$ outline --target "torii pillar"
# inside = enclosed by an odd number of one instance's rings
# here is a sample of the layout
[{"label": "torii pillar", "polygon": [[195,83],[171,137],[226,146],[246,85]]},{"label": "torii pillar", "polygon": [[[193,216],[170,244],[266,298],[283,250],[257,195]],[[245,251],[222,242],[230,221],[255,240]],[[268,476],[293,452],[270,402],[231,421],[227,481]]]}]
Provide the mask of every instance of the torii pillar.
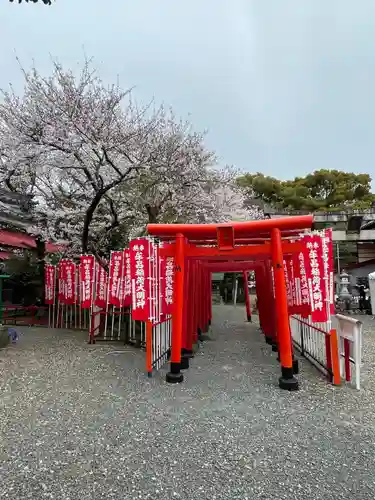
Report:
[{"label": "torii pillar", "polygon": [[277,341],[279,350],[281,367],[281,376],[279,379],[279,387],[286,390],[293,391],[298,390],[298,380],[294,377],[292,347],[292,341],[290,331],[287,295],[284,270],[284,261],[283,256],[281,234],[279,229],[275,228],[271,230],[272,264],[274,272],[275,288],[276,326],[277,324]]},{"label": "torii pillar", "polygon": [[185,238],[181,233],[177,233],[175,240],[175,281],[174,300],[172,320],[172,342],[171,349],[170,370],[166,376],[166,381],[170,383],[181,383],[183,379],[181,360],[182,341],[183,321],[184,299],[184,278],[185,256]]}]

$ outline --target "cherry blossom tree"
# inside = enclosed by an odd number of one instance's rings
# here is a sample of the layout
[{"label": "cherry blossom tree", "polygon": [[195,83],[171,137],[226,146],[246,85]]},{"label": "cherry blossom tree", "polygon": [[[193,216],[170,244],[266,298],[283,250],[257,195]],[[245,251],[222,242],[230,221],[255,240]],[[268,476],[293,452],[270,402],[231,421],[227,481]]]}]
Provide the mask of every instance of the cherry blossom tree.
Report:
[{"label": "cherry blossom tree", "polygon": [[100,258],[108,255],[108,250],[118,243],[123,245],[130,237],[143,233],[148,222],[206,222],[259,217],[259,213],[244,208],[243,198],[235,182],[237,174],[232,168],[218,168],[216,155],[205,147],[205,135],[194,131],[189,122],[176,119],[172,111],[162,107],[138,106],[129,90],[122,90],[119,85],[105,87],[92,68],[90,60],[86,60],[78,77],[55,61],[51,77],[44,77],[33,67],[30,72],[22,69],[25,81],[24,95],[18,97],[12,88],[3,92],[3,101],[0,105],[0,183],[9,189],[33,195],[38,208],[38,223],[34,233],[40,233],[43,237],[67,244],[72,254],[92,252]]},{"label": "cherry blossom tree", "polygon": [[159,116],[159,128],[154,130],[154,144],[157,144],[157,161],[151,168],[143,172],[135,179],[133,184],[126,184],[127,197],[133,200],[132,204],[140,216],[139,220],[144,224],[162,222],[166,223],[177,222],[189,223],[196,222],[217,222],[234,219],[233,217],[255,218],[260,216],[260,211],[246,210],[244,206],[244,198],[236,180],[238,173],[235,169],[229,167],[219,168],[217,159],[214,152],[207,150],[205,146],[205,133],[199,133],[193,130],[191,125],[188,121],[176,120],[172,111],[164,111]]},{"label": "cherry blossom tree", "polygon": [[79,226],[78,221],[82,221],[82,231],[77,227],[77,233],[81,234],[81,247],[83,252],[93,251],[90,239],[90,227],[96,222],[109,229],[117,217],[113,212],[114,206],[110,198],[111,191],[122,183],[130,181],[137,176],[139,170],[146,169],[149,162],[155,155],[152,144],[148,139],[158,125],[157,112],[146,117],[147,108],[140,109],[132,100],[130,91],[123,91],[118,85],[106,88],[91,68],[90,60],[86,60],[79,77],[75,78],[72,71],[66,71],[55,61],[52,77],[45,78],[34,68],[29,72],[23,71],[25,79],[25,91],[21,98],[11,89],[3,93],[4,101],[0,107],[1,135],[5,137],[2,156],[8,177],[20,179],[27,164],[33,179],[32,189],[39,200],[41,209],[48,210],[47,220],[50,228],[59,229],[59,236],[74,236],[73,228]]}]

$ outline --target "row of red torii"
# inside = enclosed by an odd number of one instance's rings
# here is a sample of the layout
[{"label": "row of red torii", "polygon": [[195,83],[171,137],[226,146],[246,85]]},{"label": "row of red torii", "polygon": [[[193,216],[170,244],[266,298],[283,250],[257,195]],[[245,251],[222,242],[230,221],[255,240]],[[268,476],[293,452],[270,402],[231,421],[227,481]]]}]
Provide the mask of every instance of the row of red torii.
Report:
[{"label": "row of red torii", "polygon": [[[227,271],[235,272],[255,270],[256,274],[258,302],[260,321],[267,340],[279,354],[279,359],[281,367],[280,388],[290,390],[298,389],[289,320],[288,300],[284,270],[284,258],[297,253],[302,249],[298,239],[301,232],[312,228],[313,216],[302,216],[220,224],[150,224],[147,229],[149,235],[170,244],[160,250],[165,257],[173,256],[175,265],[174,300],[172,323],[170,369],[166,376],[167,383],[179,383],[183,381],[182,371],[184,359],[193,355],[193,346],[200,332],[207,330],[211,320],[211,283],[209,279],[211,272]],[[274,292],[270,283],[265,284],[262,275],[268,265],[273,269]],[[184,328],[184,323],[192,317],[197,319],[198,329],[195,324]],[[189,287],[185,285],[189,279]],[[274,300],[268,300],[274,295]],[[186,311],[190,311],[187,318]]]},{"label": "row of red torii", "polygon": [[[170,358],[170,369],[165,379],[171,383],[183,382],[183,369],[189,368],[189,359],[193,357],[198,341],[208,329],[212,319],[211,272],[243,272],[245,277],[250,269],[255,271],[259,321],[266,340],[279,355],[281,366],[280,388],[295,390],[299,387],[295,375],[298,371],[298,363],[294,360],[289,317],[296,314],[315,322],[329,322],[333,309],[333,265],[332,232],[327,230],[321,235],[309,233],[313,222],[312,215],[284,218],[222,224],[174,225],[150,224],[148,228],[149,238],[132,239],[129,249],[111,252],[109,274],[89,255],[81,255],[79,267],[71,260],[61,260],[58,267],[46,265],[46,302],[49,306],[49,324],[62,327],[65,317],[65,327],[74,320],[75,327],[86,326],[89,321],[89,342],[94,343],[99,339],[98,332],[104,331],[104,340],[119,340],[125,323],[134,331],[135,321],[140,325],[142,342],[146,349],[146,371],[150,375]],[[247,316],[250,321],[248,289],[245,285]],[[118,318],[118,335],[113,338],[114,317]],[[106,338],[109,319],[111,323],[110,339]],[[289,266],[296,266],[289,281]]]}]

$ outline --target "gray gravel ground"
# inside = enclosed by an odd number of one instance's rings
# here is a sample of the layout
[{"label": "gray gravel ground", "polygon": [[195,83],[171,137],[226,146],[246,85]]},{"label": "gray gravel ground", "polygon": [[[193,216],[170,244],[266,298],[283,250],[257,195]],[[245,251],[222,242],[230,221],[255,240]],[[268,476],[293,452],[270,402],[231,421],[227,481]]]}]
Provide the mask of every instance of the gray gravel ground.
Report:
[{"label": "gray gravel ground", "polygon": [[364,342],[364,359],[363,390],[358,392],[347,387],[333,388],[306,362],[302,362],[301,389],[297,394],[280,391],[277,385],[279,366],[254,325],[245,324],[243,308],[215,307],[215,320],[212,330],[213,341],[208,341],[192,361],[183,384],[174,387],[164,382],[164,372],[149,380],[143,374],[143,354],[115,345],[86,345],[86,335],[68,332],[26,329],[18,344],[0,352],[0,499],[164,499],[208,500],[251,499],[371,499],[375,499],[375,401],[373,396],[375,377],[375,323],[367,319]]}]

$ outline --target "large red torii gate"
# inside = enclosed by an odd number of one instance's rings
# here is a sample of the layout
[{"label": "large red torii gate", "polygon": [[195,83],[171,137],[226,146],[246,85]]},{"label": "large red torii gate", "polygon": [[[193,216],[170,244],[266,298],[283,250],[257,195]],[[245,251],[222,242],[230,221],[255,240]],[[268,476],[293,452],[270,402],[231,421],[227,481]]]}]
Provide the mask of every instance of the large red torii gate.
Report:
[{"label": "large red torii gate", "polygon": [[172,384],[182,382],[183,378],[181,363],[182,340],[184,321],[184,291],[185,269],[186,263],[196,261],[208,263],[214,261],[243,263],[241,270],[247,268],[249,261],[259,263],[271,261],[274,275],[275,295],[277,307],[276,314],[276,334],[281,367],[281,376],[278,383],[282,389],[293,390],[298,389],[298,381],[294,376],[292,346],[289,323],[288,306],[283,262],[284,256],[298,252],[301,247],[298,242],[292,242],[293,237],[296,241],[301,231],[312,227],[313,215],[221,224],[149,224],[147,228],[149,234],[172,244],[162,251],[166,255],[173,255],[175,260],[175,281],[173,323],[170,371],[165,379]]}]

